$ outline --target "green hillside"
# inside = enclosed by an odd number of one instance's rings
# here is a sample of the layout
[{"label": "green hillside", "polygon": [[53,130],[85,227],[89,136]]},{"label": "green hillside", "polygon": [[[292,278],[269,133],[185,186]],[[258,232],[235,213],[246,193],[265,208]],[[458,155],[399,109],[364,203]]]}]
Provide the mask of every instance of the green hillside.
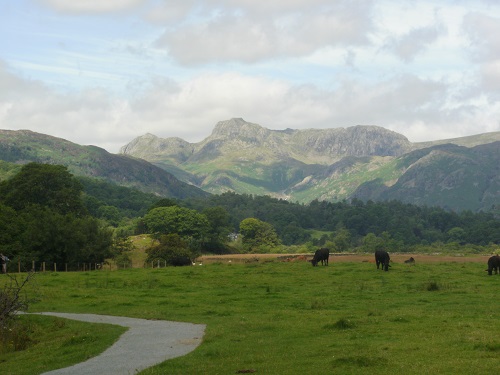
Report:
[{"label": "green hillside", "polygon": [[77,176],[83,176],[102,179],[122,186],[131,187],[145,192],[167,197],[181,198],[201,196],[207,196],[206,192],[187,183],[179,181],[173,175],[158,167],[144,160],[125,155],[117,155],[109,153],[103,149],[93,146],[81,146],[62,139],[25,130],[17,131],[0,130],[0,160],[12,163],[21,164],[33,162],[65,165],[71,173]]}]

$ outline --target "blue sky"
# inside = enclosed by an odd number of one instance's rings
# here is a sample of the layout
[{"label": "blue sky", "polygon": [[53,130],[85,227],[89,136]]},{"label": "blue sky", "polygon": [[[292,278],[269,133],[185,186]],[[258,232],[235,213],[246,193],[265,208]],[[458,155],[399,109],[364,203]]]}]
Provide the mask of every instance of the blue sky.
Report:
[{"label": "blue sky", "polygon": [[208,137],[217,122],[237,116],[271,129],[332,128],[359,125],[377,125],[401,133],[413,142],[458,137],[500,130],[500,2],[492,0],[462,1],[277,0],[264,2],[252,0],[71,0],[0,0],[0,129],[26,129],[67,139],[75,143],[97,145],[114,153],[137,136],[151,133],[163,138],[180,137],[193,143]]}]

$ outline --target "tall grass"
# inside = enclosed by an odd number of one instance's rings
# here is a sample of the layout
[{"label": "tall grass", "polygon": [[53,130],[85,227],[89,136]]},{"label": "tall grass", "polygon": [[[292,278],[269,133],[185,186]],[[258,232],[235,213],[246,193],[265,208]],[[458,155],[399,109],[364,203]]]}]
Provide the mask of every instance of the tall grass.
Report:
[{"label": "tall grass", "polygon": [[[500,332],[498,303],[499,277],[488,277],[481,263],[436,263],[413,266],[394,264],[389,272],[378,271],[371,263],[336,263],[334,258],[329,267],[311,267],[309,263],[260,262],[245,264],[216,263],[202,266],[148,270],[138,269],[108,272],[41,274],[36,278],[42,302],[32,305],[32,311],[55,311],[117,315],[150,319],[161,319],[208,324],[202,345],[186,356],[168,361],[141,372],[147,374],[229,374],[251,369],[260,374],[357,374],[367,371],[371,374],[487,374],[497,367],[500,354]],[[0,368],[12,358],[0,356]],[[45,317],[30,317],[37,320],[52,319]],[[17,360],[22,361],[23,353],[19,351]],[[68,339],[59,339],[60,346]]]}]

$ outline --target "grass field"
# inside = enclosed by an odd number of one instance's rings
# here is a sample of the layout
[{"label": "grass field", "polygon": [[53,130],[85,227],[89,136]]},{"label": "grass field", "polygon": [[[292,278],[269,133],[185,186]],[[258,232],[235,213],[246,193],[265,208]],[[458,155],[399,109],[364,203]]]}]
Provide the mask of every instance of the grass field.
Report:
[{"label": "grass field", "polygon": [[[140,374],[232,374],[245,370],[254,370],[256,374],[445,374],[490,374],[498,370],[500,354],[499,292],[500,275],[488,276],[485,270],[487,257],[463,258],[418,258],[415,266],[406,265],[397,256],[389,272],[377,271],[370,257],[360,258],[333,257],[328,267],[313,267],[307,262],[282,262],[267,258],[228,262],[226,258],[207,260],[200,266],[173,268],[38,274],[30,288],[41,300],[30,306],[30,311],[52,311],[105,314],[152,319],[161,319],[208,324],[203,343],[192,353],[145,370]],[[28,355],[43,356],[49,349],[38,343],[25,352],[16,352],[15,357],[0,354],[0,369],[17,368],[28,360]],[[50,319],[51,339],[55,343],[50,350],[53,354],[61,350],[83,352],[88,350],[81,346],[67,346],[67,338],[57,339],[58,325],[54,317],[24,317],[39,326],[44,319]],[[108,341],[118,337],[118,331],[106,335]],[[49,359],[44,359],[45,369],[54,368]],[[23,374],[41,373],[38,369]]]}]

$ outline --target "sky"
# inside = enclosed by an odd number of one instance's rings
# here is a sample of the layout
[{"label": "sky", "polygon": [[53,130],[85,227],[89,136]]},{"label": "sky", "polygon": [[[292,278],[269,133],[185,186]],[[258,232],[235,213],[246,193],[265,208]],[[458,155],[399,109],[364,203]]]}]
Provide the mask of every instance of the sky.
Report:
[{"label": "sky", "polygon": [[62,138],[81,145],[95,145],[114,153],[138,136],[150,133],[162,138],[179,137],[189,142],[199,142],[210,135],[217,122],[237,117],[270,129],[344,128],[357,125],[377,125],[405,135],[412,143],[500,131],[500,0],[385,1],[381,0],[204,0],[0,0],[0,129],[16,130],[25,129]]}]

